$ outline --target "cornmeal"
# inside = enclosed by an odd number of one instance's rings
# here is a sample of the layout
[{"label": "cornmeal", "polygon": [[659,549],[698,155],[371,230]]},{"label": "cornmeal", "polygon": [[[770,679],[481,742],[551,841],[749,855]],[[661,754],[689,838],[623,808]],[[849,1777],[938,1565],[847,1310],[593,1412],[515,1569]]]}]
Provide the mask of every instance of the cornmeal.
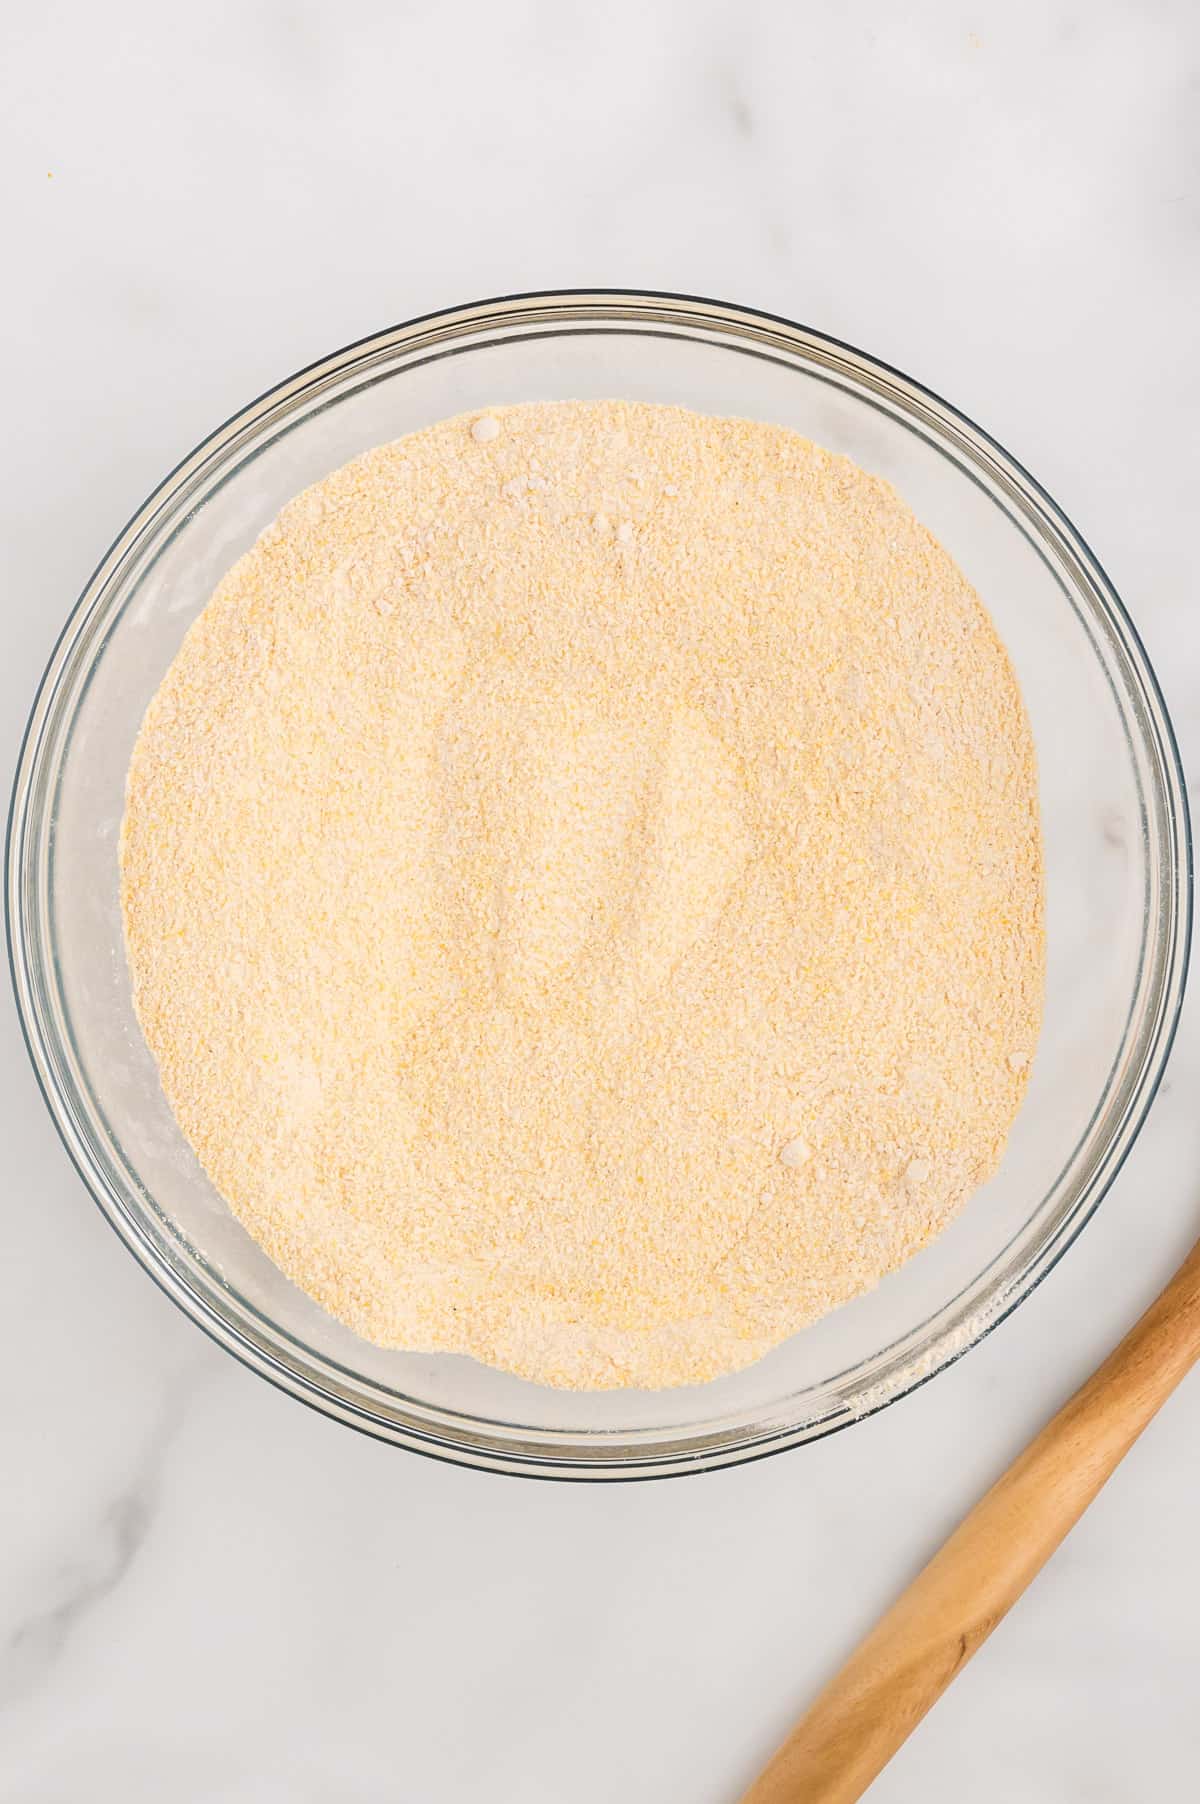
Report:
[{"label": "cornmeal", "polygon": [[936,1235],[998,1163],[1037,1041],[1043,982],[1042,869],[1033,749],[1015,678],[986,611],[948,555],[886,483],[780,427],[615,402],[532,404],[449,420],[368,453],[297,497],[230,572],[193,626],[148,710],[131,762],[121,846],[122,898],[136,1009],[171,1108],[210,1179],[287,1276],[358,1334],[387,1347],[457,1351],[548,1385],[582,1388],[692,1384],[738,1368],[897,1267]]}]

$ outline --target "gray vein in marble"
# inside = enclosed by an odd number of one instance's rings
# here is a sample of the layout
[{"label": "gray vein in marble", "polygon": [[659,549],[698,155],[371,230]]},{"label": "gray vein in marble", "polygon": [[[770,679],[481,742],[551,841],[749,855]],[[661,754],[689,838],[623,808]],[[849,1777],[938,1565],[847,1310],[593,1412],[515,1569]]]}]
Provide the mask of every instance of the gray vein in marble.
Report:
[{"label": "gray vein in marble", "polygon": [[735,51],[710,66],[721,111],[737,137],[747,143],[756,135],[756,121],[740,70],[738,57]]},{"label": "gray vein in marble", "polygon": [[107,1508],[88,1554],[75,1558],[58,1569],[52,1588],[54,1599],[16,1624],[0,1653],[0,1711],[5,1709],[49,1672],[78,1624],[114,1590],[132,1566],[148,1532],[153,1512],[139,1473],[128,1491],[117,1497]]},{"label": "gray vein in marble", "polygon": [[[788,7],[750,0],[577,10],[553,0],[447,9],[279,0],[217,12],[120,0],[100,8],[12,8],[0,127],[5,152],[10,436],[0,726],[10,764],[57,626],[104,544],[170,462],[249,395],[362,331],[480,294],[606,280],[713,293],[806,321],[878,352],[963,404],[1044,479],[1112,571],[1164,682],[1200,815],[1200,629],[1192,551],[1200,397],[1200,10],[1181,0]],[[0,1024],[7,1186],[0,1639],[1,1804],[475,1804],[639,1804],[731,1800],[886,1600],[1134,1318],[1193,1233],[1200,1154],[1200,980],[1194,978],[1170,1072],[1125,1170],[1077,1245],[1009,1323],[907,1402],[816,1447],[679,1487],[529,1487],[435,1465],[349,1435],[246,1376],[101,1251],[76,1179],[42,1119],[11,1006]],[[875,1804],[1111,1804],[1195,1798],[1200,1378],[1183,1387],[1047,1571],[868,1795]],[[191,1335],[224,1407],[189,1404],[170,1448],[163,1420]],[[148,1295],[135,1336],[108,1334],[109,1311],[138,1286]],[[90,1421],[68,1453],[45,1423],[85,1398]],[[1126,851],[1102,844],[1104,793],[1082,823],[1115,882]],[[216,1571],[239,1613],[213,1607]]]},{"label": "gray vein in marble", "polygon": [[725,108],[737,135],[746,141],[752,139],[755,132],[753,112],[737,78],[731,71],[727,71],[723,84]]},{"label": "gray vein in marble", "polygon": [[108,1502],[83,1550],[63,1560],[52,1575],[48,1575],[39,1605],[16,1622],[0,1642],[0,1716],[47,1678],[79,1627],[119,1586],[136,1563],[154,1522],[163,1463],[185,1417],[186,1405],[197,1383],[194,1371],[170,1387],[162,1399],[159,1415],[122,1490]]}]

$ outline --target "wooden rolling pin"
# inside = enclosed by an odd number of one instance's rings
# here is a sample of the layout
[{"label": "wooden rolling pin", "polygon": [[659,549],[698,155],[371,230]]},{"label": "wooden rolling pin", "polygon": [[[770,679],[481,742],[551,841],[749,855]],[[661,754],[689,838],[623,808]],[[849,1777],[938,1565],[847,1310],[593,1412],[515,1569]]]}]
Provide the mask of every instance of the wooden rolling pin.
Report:
[{"label": "wooden rolling pin", "polygon": [[1162,1404],[1200,1356],[1200,1242],[1163,1292],[1091,1379],[1067,1403],[970,1513],[827,1686],[744,1797],[741,1804],[850,1804],[859,1799],[951,1681],[994,1629],[1065,1537]]}]

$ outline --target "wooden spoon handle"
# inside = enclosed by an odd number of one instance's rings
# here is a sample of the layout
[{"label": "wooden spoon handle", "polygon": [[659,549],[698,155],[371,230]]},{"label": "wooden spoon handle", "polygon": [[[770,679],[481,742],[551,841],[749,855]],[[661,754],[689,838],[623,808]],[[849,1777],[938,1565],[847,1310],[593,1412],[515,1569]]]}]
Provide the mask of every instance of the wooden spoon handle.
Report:
[{"label": "wooden spoon handle", "polygon": [[854,1804],[1053,1553],[1157,1410],[1200,1356],[1200,1242],[1164,1291],[1090,1380],[1067,1403],[970,1513],[827,1686],[744,1797],[741,1804]]}]

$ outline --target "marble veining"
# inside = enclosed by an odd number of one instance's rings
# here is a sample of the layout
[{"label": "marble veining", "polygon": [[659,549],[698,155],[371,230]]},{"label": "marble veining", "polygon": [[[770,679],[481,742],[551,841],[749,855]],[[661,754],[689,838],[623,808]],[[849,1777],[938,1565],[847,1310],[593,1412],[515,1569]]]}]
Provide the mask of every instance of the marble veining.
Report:
[{"label": "marble veining", "polygon": [[142,1489],[142,1474],[132,1477],[129,1488],[104,1508],[84,1549],[57,1567],[43,1587],[30,1613],[15,1620],[0,1656],[0,1710],[13,1707],[24,1691],[44,1682],[77,1623],[100,1604],[127,1575],[144,1541],[152,1518],[149,1502]]},{"label": "marble veining", "polygon": [[[295,4],[176,10],[120,0],[12,21],[0,81],[9,278],[2,297],[8,365],[0,729],[10,769],[35,684],[69,605],[121,522],[174,462],[244,400],[332,347],[396,319],[485,294],[601,282],[709,293],[786,313],[865,346],[952,397],[1029,465],[1083,529],[1122,592],[1162,677],[1187,762],[1200,771],[1200,623],[1193,558],[1200,289],[1200,13],[1182,1],[955,5],[777,8],[764,0],[396,9]],[[1200,1000],[1193,998],[1152,1120],[1095,1221],[1040,1290],[980,1348],[903,1403],[813,1448],[745,1469],[670,1485],[582,1489],[492,1479],[399,1454],[316,1417],[240,1368],[173,1310],[99,1220],[44,1119],[10,1004],[0,1023],[7,1189],[0,1372],[0,1804],[462,1804],[483,1794],[507,1804],[730,1804],[795,1713],[894,1592],[1151,1296],[1200,1227]],[[880,1804],[1113,1804],[1192,1795],[1195,1781],[1200,1377],[1172,1401],[1060,1554],[873,1791]],[[1088,827],[1123,857],[1136,824],[1100,806]]]},{"label": "marble veining", "polygon": [[171,1377],[152,1393],[153,1412],[143,1437],[116,1474],[116,1488],[109,1495],[95,1495],[84,1530],[49,1550],[36,1569],[25,1573],[28,1598],[0,1622],[0,1719],[17,1708],[22,1697],[50,1683],[55,1667],[81,1624],[102,1611],[106,1602],[131,1575],[155,1521],[164,1466],[184,1422],[197,1387],[207,1381],[207,1366],[189,1366]]}]

